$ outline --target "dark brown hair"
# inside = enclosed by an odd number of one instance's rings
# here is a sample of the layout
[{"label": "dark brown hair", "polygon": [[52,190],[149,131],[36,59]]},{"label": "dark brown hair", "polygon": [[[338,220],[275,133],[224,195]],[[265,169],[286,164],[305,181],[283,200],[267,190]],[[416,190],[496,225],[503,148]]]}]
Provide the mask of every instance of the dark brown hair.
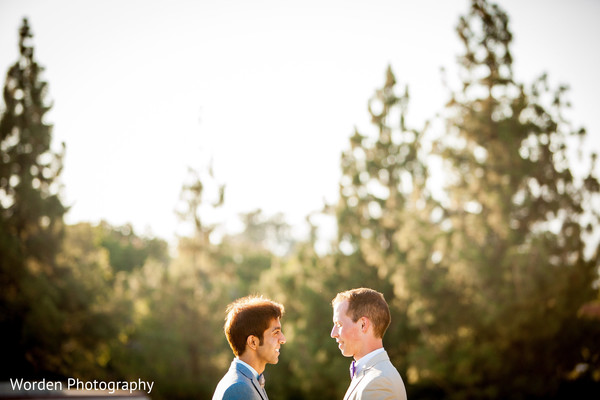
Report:
[{"label": "dark brown hair", "polygon": [[239,356],[243,354],[246,348],[246,339],[251,335],[258,337],[261,345],[263,344],[263,333],[268,329],[270,324],[273,319],[281,318],[284,313],[284,306],[261,296],[248,296],[239,299],[228,305],[226,311],[226,321],[224,327],[225,334],[232,350],[235,356]]},{"label": "dark brown hair", "polygon": [[372,323],[375,336],[382,339],[391,321],[391,317],[388,305],[384,298],[383,294],[368,288],[358,288],[339,293],[336,296],[332,301],[333,306],[344,301],[348,300],[348,307],[346,314],[355,322],[362,317],[367,317]]}]

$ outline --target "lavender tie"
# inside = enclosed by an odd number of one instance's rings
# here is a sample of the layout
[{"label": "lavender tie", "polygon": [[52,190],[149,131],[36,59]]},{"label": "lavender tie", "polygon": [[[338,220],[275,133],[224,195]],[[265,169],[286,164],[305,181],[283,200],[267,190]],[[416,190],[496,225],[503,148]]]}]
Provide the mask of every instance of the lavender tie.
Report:
[{"label": "lavender tie", "polygon": [[356,368],[355,361],[352,361],[351,365],[350,366],[350,376],[352,380],[355,376],[356,372]]},{"label": "lavender tie", "polygon": [[263,374],[260,374],[258,378],[259,383],[262,389],[263,388],[264,390],[265,382],[265,378]]}]

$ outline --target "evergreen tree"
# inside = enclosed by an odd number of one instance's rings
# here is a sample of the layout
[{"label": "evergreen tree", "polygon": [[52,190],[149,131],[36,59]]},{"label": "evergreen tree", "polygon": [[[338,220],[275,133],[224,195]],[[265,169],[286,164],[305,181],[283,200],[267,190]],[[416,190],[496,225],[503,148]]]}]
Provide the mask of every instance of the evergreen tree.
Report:
[{"label": "evergreen tree", "polygon": [[[421,329],[424,346],[413,355],[423,377],[429,377],[447,389],[450,398],[524,398],[556,396],[561,383],[580,365],[598,366],[598,329],[578,316],[578,309],[597,296],[592,284],[597,277],[600,253],[596,247],[590,256],[585,253],[585,229],[598,226],[598,210],[585,210],[585,204],[600,191],[592,163],[589,175],[581,182],[572,175],[567,154],[569,138],[585,135],[585,131],[575,129],[564,119],[565,87],[552,91],[544,76],[528,87],[516,82],[512,74],[511,33],[508,27],[509,18],[500,8],[483,0],[473,0],[470,13],[460,20],[457,30],[466,50],[461,59],[463,89],[453,95],[448,105],[449,118],[447,132],[437,143],[436,150],[445,162],[447,198],[443,202],[443,217],[440,224],[445,232],[434,244],[441,278],[435,282],[439,290],[435,296],[428,296],[429,283],[424,281],[412,290],[424,295],[414,323]],[[448,317],[448,304],[460,312]]]},{"label": "evergreen tree", "polygon": [[374,134],[362,134],[356,131],[350,140],[350,149],[342,154],[342,178],[340,186],[340,200],[337,208],[339,251],[337,255],[338,281],[343,282],[344,287],[338,287],[338,291],[366,285],[382,292],[390,304],[393,322],[386,334],[385,341],[391,344],[388,348],[391,358],[404,374],[408,366],[406,357],[411,343],[415,338],[415,333],[408,325],[407,312],[412,301],[407,290],[407,280],[410,274],[409,266],[419,265],[431,254],[427,249],[431,241],[426,239],[433,231],[428,232],[422,237],[415,238],[415,234],[423,224],[428,224],[433,201],[427,187],[426,146],[423,146],[426,129],[420,130],[409,128],[406,119],[409,100],[408,87],[404,88],[399,96],[396,92],[396,80],[391,67],[387,69],[385,83],[369,101],[368,110],[375,130]]},{"label": "evergreen tree", "polygon": [[56,153],[51,149],[52,127],[45,119],[50,107],[47,100],[47,84],[41,77],[43,69],[35,60],[29,23],[25,18],[20,29],[19,48],[19,58],[7,73],[3,96],[5,105],[0,121],[0,329],[3,335],[2,346],[3,361],[0,373],[0,378],[7,378],[10,374],[21,373],[34,374],[51,367],[54,362],[45,350],[54,343],[56,331],[55,326],[60,314],[56,306],[57,291],[48,282],[58,276],[59,272],[55,267],[55,256],[60,247],[65,209],[59,197],[60,186],[58,179],[62,166],[62,153]]},{"label": "evergreen tree", "polygon": [[[428,133],[406,128],[405,114],[408,95],[394,95],[395,78],[389,69],[386,83],[368,107],[379,135],[372,137],[356,132],[351,139],[351,148],[343,154],[339,205],[337,210],[340,247],[335,262],[337,280],[349,287],[368,285],[383,291],[391,305],[393,323],[385,339],[386,347],[408,382],[409,397],[486,398],[558,397],[565,386],[596,379],[600,355],[598,327],[582,312],[598,295],[593,283],[597,278],[600,253],[597,243],[586,253],[586,236],[599,225],[599,212],[590,207],[600,188],[593,173],[595,156],[589,159],[590,174],[579,180],[572,174],[568,154],[571,138],[584,136],[586,131],[574,129],[564,117],[566,88],[551,91],[544,76],[529,86],[517,83],[513,77],[508,16],[499,8],[484,1],[473,0],[470,14],[459,21],[458,33],[467,50],[460,60],[463,86],[447,105],[447,131],[427,149]],[[433,196],[429,188],[433,182],[425,165],[433,157],[443,160],[443,193]]]}]

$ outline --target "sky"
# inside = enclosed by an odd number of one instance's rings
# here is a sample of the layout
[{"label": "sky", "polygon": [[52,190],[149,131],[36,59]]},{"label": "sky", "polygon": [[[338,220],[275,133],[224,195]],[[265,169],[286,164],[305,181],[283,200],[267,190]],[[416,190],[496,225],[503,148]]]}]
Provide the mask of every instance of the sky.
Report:
[{"label": "sky", "polygon": [[[369,130],[367,101],[385,81],[385,71],[390,64],[400,85],[408,85],[410,91],[409,124],[417,128],[442,109],[450,94],[442,85],[441,66],[451,80],[456,74],[456,57],[463,51],[455,31],[459,16],[468,12],[468,0],[307,0],[293,2],[284,0],[50,0],[0,0],[0,69],[3,75],[18,56],[18,30],[23,17],[29,18],[37,62],[46,67],[43,77],[49,84],[49,97],[54,105],[47,118],[54,125],[53,138],[54,148],[64,141],[67,150],[61,177],[63,202],[71,207],[65,219],[69,223],[105,220],[114,225],[132,224],[137,233],[171,240],[187,232],[176,216],[182,186],[189,180],[188,168],[197,170],[208,184],[207,169],[212,164],[214,182],[226,185],[225,206],[218,212],[205,215],[232,230],[239,229],[236,215],[260,209],[267,215],[283,214],[289,223],[301,230],[306,215],[336,201],[340,176],[340,156],[355,128]],[[600,0],[501,0],[497,2],[508,14],[513,37],[514,78],[527,84],[546,71],[552,85],[568,84],[572,108],[567,115],[575,125],[585,127],[590,137],[585,146],[600,152],[600,78],[600,54],[597,43],[600,34]]]}]

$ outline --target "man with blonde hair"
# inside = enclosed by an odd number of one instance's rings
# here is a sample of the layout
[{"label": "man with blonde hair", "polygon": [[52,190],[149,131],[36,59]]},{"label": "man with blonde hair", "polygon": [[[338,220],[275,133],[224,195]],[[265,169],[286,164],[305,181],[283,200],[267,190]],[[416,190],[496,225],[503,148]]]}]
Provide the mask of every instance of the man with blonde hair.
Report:
[{"label": "man with blonde hair", "polygon": [[217,386],[212,399],[217,400],[269,400],[264,387],[264,379],[263,372],[267,364],[274,364],[278,363],[281,345],[285,343],[286,339],[282,332],[280,320],[284,312],[284,306],[261,296],[248,296],[235,301],[228,306],[226,311],[227,315],[224,327],[225,334],[235,357],[229,369]]},{"label": "man with blonde hair", "polygon": [[350,367],[351,382],[343,400],[406,400],[407,396],[402,378],[392,363],[383,347],[383,337],[391,321],[391,317],[388,305],[382,294],[374,290],[366,288],[358,288],[339,293],[332,301],[333,313],[333,326],[330,336],[335,339],[341,352],[345,356],[354,358]]}]

